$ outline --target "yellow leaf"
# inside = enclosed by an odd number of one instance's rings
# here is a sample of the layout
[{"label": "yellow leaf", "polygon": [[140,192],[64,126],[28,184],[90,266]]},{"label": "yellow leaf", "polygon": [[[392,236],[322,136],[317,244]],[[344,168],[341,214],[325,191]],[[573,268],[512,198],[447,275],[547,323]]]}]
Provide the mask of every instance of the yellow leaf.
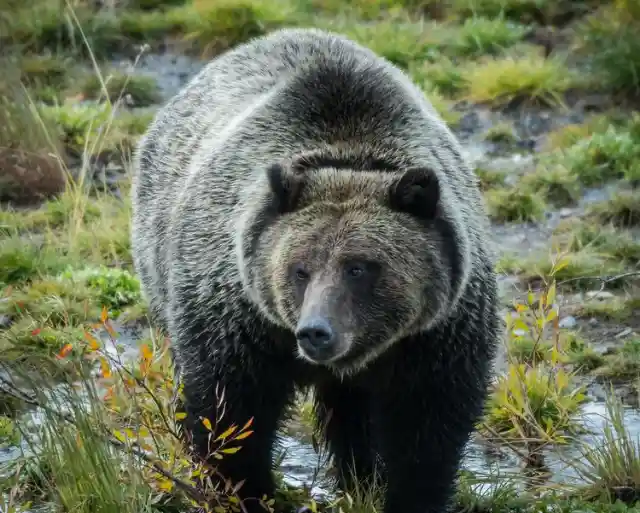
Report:
[{"label": "yellow leaf", "polygon": [[520,313],[524,312],[528,310],[527,306],[526,306],[522,304],[517,304],[516,306],[516,310],[519,314]]},{"label": "yellow leaf", "polygon": [[175,420],[179,421],[185,419],[187,416],[187,414],[183,412],[180,412],[175,415]]},{"label": "yellow leaf", "polygon": [[84,338],[88,341],[90,349],[94,351],[99,350],[100,346],[99,342],[93,336],[87,332],[84,333]]},{"label": "yellow leaf", "polygon": [[151,350],[147,344],[142,344],[141,348],[141,352],[145,360],[151,360],[153,356],[153,354]]},{"label": "yellow leaf", "polygon": [[212,425],[209,419],[205,418],[201,418],[202,422],[206,429],[210,431],[212,430]]},{"label": "yellow leaf", "polygon": [[234,438],[236,439],[234,440],[241,440],[246,438],[250,436],[253,432],[254,431],[250,430],[240,434]]},{"label": "yellow leaf", "polygon": [[72,344],[68,343],[64,345],[58,354],[59,359],[60,358],[63,358],[67,356],[68,354],[73,348]]},{"label": "yellow leaf", "polygon": [[162,481],[158,485],[161,490],[167,491],[171,491],[173,488],[174,484],[171,480],[167,479]]},{"label": "yellow leaf", "polygon": [[125,442],[125,437],[123,433],[117,430],[114,430],[113,433],[114,437],[118,440],[122,442]]},{"label": "yellow leaf", "polygon": [[108,318],[108,311],[106,307],[107,306],[103,306],[101,313],[101,317],[100,318],[102,323],[105,323]]},{"label": "yellow leaf", "polygon": [[254,417],[251,417],[243,427],[241,430],[241,431],[245,431],[247,428],[251,426],[254,420]]},{"label": "yellow leaf", "polygon": [[226,430],[215,439],[215,441],[223,440],[225,439],[234,432],[237,428],[237,426],[233,425],[231,427]]},{"label": "yellow leaf", "polygon": [[102,374],[104,378],[108,378],[111,377],[112,373],[108,363],[105,358],[100,358],[100,362]]},{"label": "yellow leaf", "polygon": [[225,454],[234,454],[238,452],[241,448],[242,447],[233,447],[231,448],[221,449],[220,453],[221,452]]}]

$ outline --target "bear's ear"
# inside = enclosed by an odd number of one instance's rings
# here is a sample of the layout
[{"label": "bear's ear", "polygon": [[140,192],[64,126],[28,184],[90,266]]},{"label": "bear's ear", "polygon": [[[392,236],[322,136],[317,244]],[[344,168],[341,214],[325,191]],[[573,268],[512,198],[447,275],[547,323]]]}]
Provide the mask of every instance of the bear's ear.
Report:
[{"label": "bear's ear", "polygon": [[426,168],[412,168],[407,170],[390,186],[388,199],[390,207],[395,210],[411,214],[422,219],[434,219],[437,215],[440,196],[440,187],[438,179],[434,172]]},{"label": "bear's ear", "polygon": [[295,210],[297,202],[300,196],[303,185],[303,175],[286,168],[281,163],[275,163],[266,169],[269,186],[271,190],[274,208],[278,214],[283,214]]}]

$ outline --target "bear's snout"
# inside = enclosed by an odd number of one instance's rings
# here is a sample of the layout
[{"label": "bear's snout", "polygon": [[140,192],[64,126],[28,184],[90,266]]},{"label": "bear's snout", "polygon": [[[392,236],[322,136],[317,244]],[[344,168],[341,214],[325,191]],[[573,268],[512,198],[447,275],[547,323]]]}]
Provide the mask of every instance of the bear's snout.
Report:
[{"label": "bear's snout", "polygon": [[310,359],[317,362],[321,362],[330,360],[336,356],[336,350],[338,346],[338,338],[334,330],[326,319],[315,316],[302,320],[298,325],[295,334],[300,350]]}]

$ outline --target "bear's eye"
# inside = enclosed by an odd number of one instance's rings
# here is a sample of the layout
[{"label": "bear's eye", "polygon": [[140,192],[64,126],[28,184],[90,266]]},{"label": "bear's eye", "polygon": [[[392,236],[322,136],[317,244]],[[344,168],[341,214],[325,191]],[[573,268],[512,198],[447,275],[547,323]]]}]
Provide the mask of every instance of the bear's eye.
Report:
[{"label": "bear's eye", "polygon": [[358,265],[351,265],[347,266],[346,271],[347,275],[352,278],[357,278],[363,275],[366,271],[362,266]]},{"label": "bear's eye", "polygon": [[309,278],[309,274],[306,270],[299,266],[294,267],[294,276],[297,281],[299,281],[303,282],[308,280]]}]

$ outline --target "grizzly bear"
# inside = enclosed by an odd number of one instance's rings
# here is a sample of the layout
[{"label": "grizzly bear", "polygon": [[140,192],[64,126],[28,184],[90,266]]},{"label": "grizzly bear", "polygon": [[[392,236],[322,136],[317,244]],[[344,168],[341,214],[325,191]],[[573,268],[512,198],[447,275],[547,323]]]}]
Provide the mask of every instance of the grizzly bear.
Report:
[{"label": "grizzly bear", "polygon": [[477,181],[456,139],[423,94],[401,70],[363,46],[339,35],[314,29],[282,29],[235,47],[213,59],[159,111],[138,146],[134,165],[132,239],[134,259],[154,320],[168,332],[184,395],[187,426],[195,452],[206,459],[208,434],[200,418],[216,419],[220,412],[215,390],[224,390],[224,426],[244,424],[253,417],[253,434],[242,441],[241,451],[212,461],[221,475],[234,483],[244,481],[239,493],[249,513],[263,510],[257,499],[273,495],[272,454],[278,431],[300,389],[313,388],[317,420],[334,463],[341,488],[348,491],[360,483],[383,483],[384,513],[433,513],[445,511],[453,496],[457,472],[465,446],[483,410],[500,327],[493,251],[489,245],[488,222]]}]

